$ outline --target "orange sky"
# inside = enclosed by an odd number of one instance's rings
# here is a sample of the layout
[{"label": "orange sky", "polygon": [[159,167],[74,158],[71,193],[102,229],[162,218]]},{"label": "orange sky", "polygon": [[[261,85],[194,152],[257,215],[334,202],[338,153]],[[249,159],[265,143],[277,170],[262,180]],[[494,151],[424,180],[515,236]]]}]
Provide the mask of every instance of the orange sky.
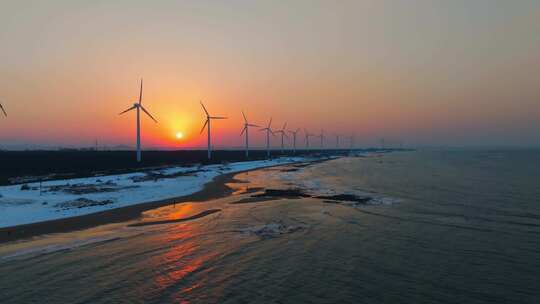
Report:
[{"label": "orange sky", "polygon": [[[139,77],[145,78],[144,104],[158,120],[159,125],[143,117],[143,146],[167,148],[204,146],[206,138],[199,135],[204,116],[198,102],[202,99],[213,114],[231,117],[214,124],[215,146],[241,146],[242,108],[253,123],[265,124],[271,115],[277,128],[287,121],[291,128],[301,127],[317,133],[322,127],[329,133],[356,134],[360,145],[374,145],[381,136],[391,143],[403,142],[410,145],[540,145],[540,37],[540,3],[535,1],[403,1],[295,1],[289,2],[261,1],[152,1],[89,2],[85,1],[8,1],[0,13],[0,101],[9,113],[8,119],[0,118],[0,147],[55,146],[92,146],[96,137],[102,145],[134,145],[135,113],[117,116],[137,99]],[[252,132],[254,145],[263,146],[263,135]],[[180,141],[175,138],[176,131],[186,136]]]}]

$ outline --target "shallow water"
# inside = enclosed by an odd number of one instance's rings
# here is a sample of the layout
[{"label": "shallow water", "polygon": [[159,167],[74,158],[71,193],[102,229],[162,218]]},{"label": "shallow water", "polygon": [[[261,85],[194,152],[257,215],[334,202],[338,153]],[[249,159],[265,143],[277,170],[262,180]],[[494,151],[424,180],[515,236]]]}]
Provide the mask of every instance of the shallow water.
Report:
[{"label": "shallow water", "polygon": [[[0,247],[0,303],[253,303],[329,303],[333,302],[350,303],[539,303],[538,280],[540,276],[540,151],[444,151],[395,153],[378,157],[338,159],[303,168],[288,166],[239,174],[231,185],[236,191],[232,196],[210,202],[177,204],[146,212],[141,219],[125,223],[107,225],[83,231],[51,235]],[[371,204],[354,206],[346,203],[329,203],[313,198],[247,200],[252,203],[233,204],[265,189],[301,188],[312,195],[348,193],[375,197]],[[221,211],[190,221],[133,227],[132,224],[183,219],[212,209]]]}]

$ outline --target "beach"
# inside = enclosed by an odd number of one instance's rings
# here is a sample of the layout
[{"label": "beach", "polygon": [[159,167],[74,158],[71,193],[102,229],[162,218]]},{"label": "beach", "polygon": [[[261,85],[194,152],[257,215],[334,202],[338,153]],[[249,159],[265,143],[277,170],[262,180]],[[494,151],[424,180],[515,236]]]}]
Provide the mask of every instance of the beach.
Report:
[{"label": "beach", "polygon": [[[43,195],[41,189],[35,189],[31,194],[29,190],[21,191],[21,185],[7,186],[0,186],[0,194],[4,193],[0,199],[0,208],[3,216],[0,220],[0,243],[43,234],[63,232],[92,227],[102,224],[118,222],[135,218],[143,211],[170,204],[188,201],[203,201],[223,196],[231,191],[225,184],[236,174],[256,169],[292,163],[327,161],[327,157],[290,157],[261,161],[241,162],[232,164],[212,165],[201,167],[197,169],[202,175],[193,174],[193,167],[166,168],[169,174],[178,172],[187,174],[173,175],[169,179],[167,175],[155,176],[156,172],[164,170],[153,170],[149,172],[54,181],[40,183],[41,188],[64,186],[68,189],[76,184],[79,191],[84,185],[84,189],[91,188],[89,193],[77,193],[68,197],[60,191],[55,191],[48,196]],[[117,198],[125,206],[118,206],[114,203],[103,205],[78,206],[71,209],[61,208],[48,209],[50,200],[57,200],[57,205],[65,201],[74,201],[78,202],[89,197],[93,198],[95,203],[105,199],[112,202],[111,193],[106,191],[104,198],[100,189],[96,187],[96,179],[100,184],[110,186],[112,180],[116,186],[121,179],[128,180],[130,184],[134,183],[134,178],[145,178],[151,176],[150,183],[143,191],[136,187],[137,193],[145,192],[146,196],[141,197],[131,192],[129,188],[125,192],[120,188],[114,192]],[[168,178],[167,184],[158,190],[160,179]],[[23,202],[25,198],[30,204],[22,203],[20,207],[12,203],[14,201]],[[179,189],[175,186],[178,182],[188,185]],[[132,198],[127,201],[121,201],[126,196]],[[31,212],[43,213],[34,217]],[[35,183],[28,186],[30,188],[37,188]],[[23,195],[24,199],[16,196]],[[166,198],[156,199],[161,196]],[[63,209],[61,214],[58,209]]]}]

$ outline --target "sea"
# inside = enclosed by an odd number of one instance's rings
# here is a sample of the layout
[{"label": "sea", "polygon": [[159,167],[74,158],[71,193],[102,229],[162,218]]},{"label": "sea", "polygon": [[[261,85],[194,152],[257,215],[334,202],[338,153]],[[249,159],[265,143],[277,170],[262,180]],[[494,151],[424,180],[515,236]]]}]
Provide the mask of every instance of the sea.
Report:
[{"label": "sea", "polygon": [[540,303],[540,150],[452,150],[448,149],[377,153],[332,159],[321,162],[281,166],[237,174],[227,185],[234,190],[231,195],[205,202],[182,202],[144,212],[140,218],[127,222],[110,224],[80,231],[52,234],[14,243],[0,244],[0,303],[402,303]]}]

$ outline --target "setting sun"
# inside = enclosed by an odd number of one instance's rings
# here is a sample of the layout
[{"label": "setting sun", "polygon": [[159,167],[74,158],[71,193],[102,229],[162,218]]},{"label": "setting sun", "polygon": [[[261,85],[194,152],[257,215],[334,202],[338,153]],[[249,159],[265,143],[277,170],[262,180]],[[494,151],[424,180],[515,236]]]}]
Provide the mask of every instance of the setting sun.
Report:
[{"label": "setting sun", "polygon": [[177,139],[182,139],[184,135],[183,134],[182,132],[177,132],[175,135]]}]

